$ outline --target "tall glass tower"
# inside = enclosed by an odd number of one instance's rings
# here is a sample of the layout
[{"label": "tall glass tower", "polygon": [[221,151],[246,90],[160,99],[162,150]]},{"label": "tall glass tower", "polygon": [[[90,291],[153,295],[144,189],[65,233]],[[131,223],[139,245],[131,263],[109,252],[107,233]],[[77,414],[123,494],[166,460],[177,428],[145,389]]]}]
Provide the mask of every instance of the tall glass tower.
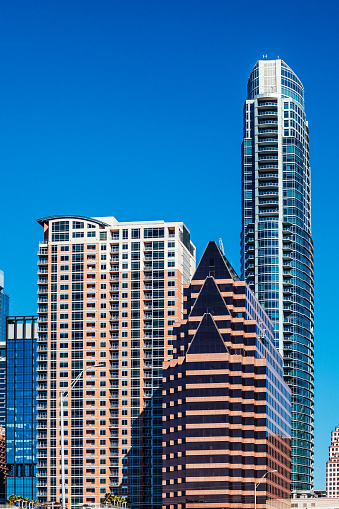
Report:
[{"label": "tall glass tower", "polygon": [[310,490],[313,486],[314,393],[313,278],[313,245],[311,235],[311,203],[308,126],[304,106],[304,89],[300,80],[282,59],[272,60],[258,60],[249,77],[243,118],[242,171],[242,223],[241,246],[242,276],[254,292],[274,324],[276,346],[284,358],[284,377],[292,391],[292,487],[294,491]]}]

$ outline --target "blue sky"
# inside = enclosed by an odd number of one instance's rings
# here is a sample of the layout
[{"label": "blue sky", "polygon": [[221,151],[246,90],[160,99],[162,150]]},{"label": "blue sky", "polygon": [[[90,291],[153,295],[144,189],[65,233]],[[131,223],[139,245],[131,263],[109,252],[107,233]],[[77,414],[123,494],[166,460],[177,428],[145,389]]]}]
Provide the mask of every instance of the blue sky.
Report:
[{"label": "blue sky", "polygon": [[305,86],[307,116],[309,121],[312,175],[312,214],[315,249],[316,299],[316,432],[316,489],[325,488],[325,465],[331,430],[339,424],[338,379],[339,344],[335,318],[338,309],[337,270],[339,245],[336,206],[338,183],[337,134],[339,69],[338,60],[338,2],[324,0],[319,8],[305,1],[267,2],[229,2],[225,0],[117,1],[61,0],[57,2],[4,0],[0,5],[1,114],[0,119],[1,215],[0,232],[0,268],[5,271],[6,292],[11,295],[10,314],[32,314],[36,312],[36,253],[42,230],[35,219],[48,215],[69,213],[90,216],[114,215],[120,221],[154,219],[183,220],[189,228],[200,257],[208,240],[222,238],[226,254],[238,271],[240,263],[239,240],[241,224],[240,179],[240,149],[242,133],[242,111],[248,75],[257,60],[265,54],[270,58],[282,57],[297,74]]}]

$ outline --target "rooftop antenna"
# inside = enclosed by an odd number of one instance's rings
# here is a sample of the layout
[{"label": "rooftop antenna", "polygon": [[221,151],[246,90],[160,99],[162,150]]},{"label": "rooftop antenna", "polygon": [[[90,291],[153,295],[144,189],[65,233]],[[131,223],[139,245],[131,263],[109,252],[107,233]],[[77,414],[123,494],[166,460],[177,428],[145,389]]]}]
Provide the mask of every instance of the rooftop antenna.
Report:
[{"label": "rooftop antenna", "polygon": [[219,238],[219,246],[221,250],[223,255],[225,256],[223,242],[222,243],[222,238]]}]

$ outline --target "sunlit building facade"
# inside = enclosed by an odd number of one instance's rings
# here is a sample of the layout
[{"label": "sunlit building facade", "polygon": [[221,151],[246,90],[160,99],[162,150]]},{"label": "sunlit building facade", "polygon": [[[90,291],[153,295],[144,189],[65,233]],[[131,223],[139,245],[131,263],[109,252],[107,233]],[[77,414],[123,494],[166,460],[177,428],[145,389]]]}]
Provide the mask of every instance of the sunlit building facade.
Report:
[{"label": "sunlit building facade", "polygon": [[250,75],[247,87],[248,93],[244,108],[244,127],[242,151],[242,241],[241,245],[242,275],[274,324],[276,345],[284,359],[284,377],[292,391],[292,488],[297,491],[311,490],[313,485],[314,399],[314,341],[313,330],[314,308],[313,285],[313,244],[311,234],[311,178],[309,160],[309,137],[304,104],[304,87],[296,75],[282,59],[258,61]]},{"label": "sunlit building facade", "polygon": [[4,292],[4,273],[0,269],[0,425],[5,426],[5,391],[6,369],[6,319],[9,313],[9,297]]},{"label": "sunlit building facade", "polygon": [[120,223],[114,217],[92,218],[73,216],[53,216],[38,220],[44,229],[44,240],[39,247],[38,274],[39,333],[38,344],[39,401],[46,403],[46,409],[38,412],[38,448],[39,502],[59,501],[61,496],[60,413],[59,394],[84,370],[83,376],[71,392],[64,408],[66,503],[72,507],[81,504],[99,503],[107,492],[127,497],[132,508],[160,509],[162,502],[162,363],[173,354],[173,322],[183,317],[183,285],[189,282],[195,268],[195,250],[189,232],[183,223],[158,221]]},{"label": "sunlit building facade", "polygon": [[175,327],[174,358],[164,363],[163,400],[163,509],[194,509],[211,507],[222,509],[253,509],[255,505],[254,485],[266,474],[267,478],[257,489],[256,508],[279,507],[289,507],[291,493],[290,486],[291,462],[290,458],[291,406],[291,391],[283,379],[282,358],[274,345],[273,325],[246,283],[240,280],[227,260],[214,242],[209,242],[190,284],[184,287],[184,319]]},{"label": "sunlit building facade", "polygon": [[326,464],[326,494],[328,498],[339,498],[339,425],[331,433],[331,444],[329,447],[329,459]]}]

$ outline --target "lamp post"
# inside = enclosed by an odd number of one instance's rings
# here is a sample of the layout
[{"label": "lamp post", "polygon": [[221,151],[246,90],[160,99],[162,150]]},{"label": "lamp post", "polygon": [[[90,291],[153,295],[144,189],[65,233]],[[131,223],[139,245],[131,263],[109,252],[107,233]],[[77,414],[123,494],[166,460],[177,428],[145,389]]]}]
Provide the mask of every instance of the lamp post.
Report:
[{"label": "lamp post", "polygon": [[69,385],[64,391],[60,391],[60,410],[61,424],[60,428],[61,448],[61,474],[62,496],[62,509],[66,509],[65,479],[65,475],[64,440],[64,402],[73,388],[80,379],[85,371],[93,369],[97,367],[101,367],[105,364],[101,363],[96,364],[96,365],[88,367],[82,370],[79,374]]},{"label": "lamp post", "polygon": [[254,483],[254,509],[258,508],[257,507],[257,489],[258,487],[266,476],[271,473],[276,472],[277,472],[276,468],[275,470],[268,471],[261,477],[259,481]]}]

